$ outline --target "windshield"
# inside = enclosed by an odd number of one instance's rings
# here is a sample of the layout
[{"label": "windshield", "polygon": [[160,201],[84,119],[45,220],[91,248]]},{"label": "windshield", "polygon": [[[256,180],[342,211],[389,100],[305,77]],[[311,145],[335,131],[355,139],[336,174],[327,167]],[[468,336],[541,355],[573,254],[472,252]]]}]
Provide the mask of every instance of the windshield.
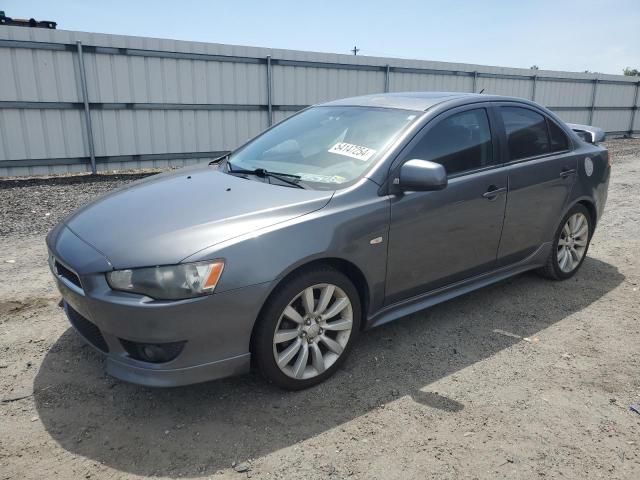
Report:
[{"label": "windshield", "polygon": [[262,170],[275,173],[296,176],[307,185],[321,189],[333,189],[342,188],[361,177],[380,157],[406,127],[418,116],[417,112],[395,109],[364,107],[320,107],[309,109],[277,125],[229,157],[227,166],[229,170]]}]

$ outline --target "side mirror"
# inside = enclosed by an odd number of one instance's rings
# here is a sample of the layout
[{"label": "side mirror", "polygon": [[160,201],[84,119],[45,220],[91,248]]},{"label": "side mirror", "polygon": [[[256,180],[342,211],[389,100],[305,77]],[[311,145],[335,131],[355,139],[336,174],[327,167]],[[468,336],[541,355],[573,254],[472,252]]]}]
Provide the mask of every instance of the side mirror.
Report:
[{"label": "side mirror", "polygon": [[447,174],[443,165],[429,161],[417,159],[413,159],[404,163],[400,169],[399,176],[393,180],[393,184],[402,191],[431,191],[444,189],[447,185]]}]

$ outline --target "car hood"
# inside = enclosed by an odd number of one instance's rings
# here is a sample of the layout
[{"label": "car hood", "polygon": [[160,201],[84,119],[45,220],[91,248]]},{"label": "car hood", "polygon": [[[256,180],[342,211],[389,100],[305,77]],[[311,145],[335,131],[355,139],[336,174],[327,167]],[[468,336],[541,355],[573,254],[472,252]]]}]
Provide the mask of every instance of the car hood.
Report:
[{"label": "car hood", "polygon": [[216,167],[200,166],[145,178],[113,192],[82,208],[63,221],[67,227],[79,237],[104,255],[115,269],[178,263],[198,251],[235,237],[304,215],[324,207],[332,197],[333,191],[307,190],[250,180],[217,171]]}]

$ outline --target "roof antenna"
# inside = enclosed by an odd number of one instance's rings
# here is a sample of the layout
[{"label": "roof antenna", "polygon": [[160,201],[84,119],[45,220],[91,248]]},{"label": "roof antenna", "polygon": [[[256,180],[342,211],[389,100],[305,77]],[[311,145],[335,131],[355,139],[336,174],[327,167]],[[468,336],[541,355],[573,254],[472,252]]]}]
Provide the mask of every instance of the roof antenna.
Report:
[{"label": "roof antenna", "polygon": [[481,94],[483,93],[485,89],[483,88],[484,89],[480,89],[482,90],[478,93]]}]

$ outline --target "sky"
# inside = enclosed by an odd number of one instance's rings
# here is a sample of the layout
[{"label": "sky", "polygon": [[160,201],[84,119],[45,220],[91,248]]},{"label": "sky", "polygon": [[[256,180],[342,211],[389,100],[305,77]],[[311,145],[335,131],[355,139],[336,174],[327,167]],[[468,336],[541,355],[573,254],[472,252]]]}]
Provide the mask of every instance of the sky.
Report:
[{"label": "sky", "polygon": [[640,68],[640,0],[451,0],[441,1],[419,0],[352,1],[320,0],[311,1],[275,0],[235,0],[231,1],[201,0],[92,0],[0,0],[0,8],[10,17],[57,21],[59,29],[141,36],[349,54],[354,45],[361,49],[357,54],[525,68],[536,65],[541,69],[621,74],[624,67]]}]

